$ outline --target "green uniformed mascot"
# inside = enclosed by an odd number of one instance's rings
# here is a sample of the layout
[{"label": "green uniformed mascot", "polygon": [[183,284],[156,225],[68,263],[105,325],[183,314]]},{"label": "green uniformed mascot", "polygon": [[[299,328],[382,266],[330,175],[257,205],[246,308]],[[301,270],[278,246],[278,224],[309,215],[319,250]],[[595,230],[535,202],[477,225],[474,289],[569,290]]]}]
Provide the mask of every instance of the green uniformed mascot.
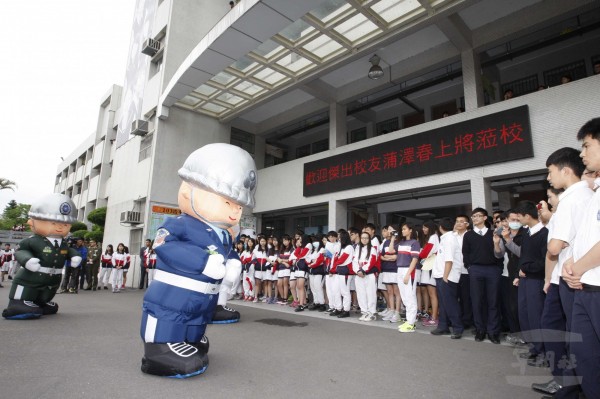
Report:
[{"label": "green uniformed mascot", "polygon": [[28,224],[34,234],[20,242],[20,247],[15,256],[17,260],[22,266],[14,278],[9,295],[9,306],[3,311],[2,316],[7,319],[29,319],[38,318],[43,315],[54,314],[58,311],[58,305],[52,301],[61,281],[63,268],[67,259],[71,259],[71,267],[76,267],[80,264],[82,259],[75,249],[69,248],[65,239],[69,232],[71,224],[77,220],[73,215],[75,211],[75,206],[71,199],[65,195],[55,193],[44,197],[33,205],[30,210]]}]

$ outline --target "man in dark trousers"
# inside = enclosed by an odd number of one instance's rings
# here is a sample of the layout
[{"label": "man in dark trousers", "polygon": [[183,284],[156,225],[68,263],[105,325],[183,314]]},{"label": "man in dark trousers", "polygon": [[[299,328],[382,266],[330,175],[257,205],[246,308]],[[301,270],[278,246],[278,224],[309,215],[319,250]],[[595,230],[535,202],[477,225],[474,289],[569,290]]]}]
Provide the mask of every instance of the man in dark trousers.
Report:
[{"label": "man in dark trousers", "polygon": [[546,256],[548,231],[538,219],[538,211],[535,204],[530,201],[523,201],[516,209],[520,223],[529,228],[522,241],[519,264],[518,295],[518,315],[523,337],[530,345],[528,361],[528,365],[536,367],[542,367],[547,365],[543,341],[541,333],[541,317],[544,307],[545,294],[543,290],[545,273],[545,260]]},{"label": "man in dark trousers", "polygon": [[147,261],[150,250],[152,246],[152,242],[150,239],[146,239],[145,246],[141,248],[139,253],[141,265],[140,266],[140,274],[139,289],[143,289],[148,287],[147,278]]},{"label": "man in dark trousers", "polygon": [[[473,229],[465,233],[463,240],[463,261],[469,272],[474,321],[476,329],[475,340],[479,342],[483,341],[487,335],[491,342],[496,344],[500,344],[499,288],[503,265],[502,259],[497,259],[494,254],[493,231],[486,223],[488,214],[486,210],[478,207],[473,210],[471,217],[473,224]],[[483,305],[487,303],[487,322],[486,319],[486,310]]]}]

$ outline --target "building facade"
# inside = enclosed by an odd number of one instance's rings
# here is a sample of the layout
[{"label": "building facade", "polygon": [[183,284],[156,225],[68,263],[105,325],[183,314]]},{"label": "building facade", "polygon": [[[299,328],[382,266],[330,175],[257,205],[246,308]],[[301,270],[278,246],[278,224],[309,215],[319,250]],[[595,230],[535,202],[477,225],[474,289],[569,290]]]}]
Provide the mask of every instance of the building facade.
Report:
[{"label": "building facade", "polygon": [[[71,195],[78,207],[80,220],[98,206],[108,206],[104,243],[126,242],[134,254],[164,219],[177,213],[178,169],[193,150],[214,141],[239,145],[252,154],[259,168],[255,210],[245,212],[245,226],[264,233],[292,233],[296,228],[318,232],[372,222],[381,225],[409,220],[417,222],[465,213],[477,206],[507,209],[523,199],[544,199],[545,159],[561,146],[580,147],[574,136],[582,124],[598,115],[597,94],[600,90],[600,78],[593,69],[600,60],[600,4],[596,1],[528,0],[510,3],[491,0],[242,0],[230,9],[227,1],[138,0],[124,87],[113,87],[103,100],[97,129],[57,170],[56,191]],[[471,150],[458,142],[470,134]],[[454,159],[440,160],[442,151]],[[528,148],[516,147],[527,140]]]}]

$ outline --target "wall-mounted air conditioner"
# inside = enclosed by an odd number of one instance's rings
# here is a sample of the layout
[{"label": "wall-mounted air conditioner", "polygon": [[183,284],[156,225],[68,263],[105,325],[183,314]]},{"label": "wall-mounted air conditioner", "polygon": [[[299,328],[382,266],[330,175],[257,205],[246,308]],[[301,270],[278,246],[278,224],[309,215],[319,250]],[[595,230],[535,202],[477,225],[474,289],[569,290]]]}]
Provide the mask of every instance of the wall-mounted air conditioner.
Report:
[{"label": "wall-mounted air conditioner", "polygon": [[131,134],[141,136],[148,134],[149,130],[149,122],[144,120],[134,120],[132,123],[131,130]]},{"label": "wall-mounted air conditioner", "polygon": [[121,212],[120,221],[122,223],[138,224],[142,223],[141,217],[141,213],[139,212],[131,211],[127,211],[125,212]]},{"label": "wall-mounted air conditioner", "polygon": [[146,55],[153,56],[160,50],[161,46],[161,45],[160,41],[149,38],[144,43],[141,52]]}]

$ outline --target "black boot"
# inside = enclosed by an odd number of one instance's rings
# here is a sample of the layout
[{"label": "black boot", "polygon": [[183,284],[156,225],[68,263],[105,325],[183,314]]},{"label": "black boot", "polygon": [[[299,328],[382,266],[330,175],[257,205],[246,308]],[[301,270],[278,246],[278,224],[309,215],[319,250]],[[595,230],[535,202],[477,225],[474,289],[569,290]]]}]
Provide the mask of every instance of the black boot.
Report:
[{"label": "black boot", "polygon": [[160,376],[164,376],[174,378],[186,378],[200,374],[206,371],[208,364],[208,357],[206,353],[202,352],[196,347],[181,341],[180,343],[144,343],[144,356],[142,359],[141,371],[145,373]]},{"label": "black boot", "polygon": [[209,350],[209,341],[205,334],[203,336],[200,341],[196,342],[187,342],[191,345],[195,346],[201,352],[203,352],[207,354]]},{"label": "black boot", "polygon": [[235,323],[240,320],[240,313],[237,311],[226,306],[217,305],[211,321],[207,324],[224,324]]},{"label": "black boot", "polygon": [[3,310],[2,316],[7,319],[15,320],[22,319],[37,319],[43,315],[43,310],[38,305],[31,301],[28,301],[11,299],[7,308]]},{"label": "black boot", "polygon": [[43,315],[47,315],[56,314],[59,308],[58,304],[54,302],[50,302],[44,303],[40,302],[36,302],[37,305],[42,309]]}]

